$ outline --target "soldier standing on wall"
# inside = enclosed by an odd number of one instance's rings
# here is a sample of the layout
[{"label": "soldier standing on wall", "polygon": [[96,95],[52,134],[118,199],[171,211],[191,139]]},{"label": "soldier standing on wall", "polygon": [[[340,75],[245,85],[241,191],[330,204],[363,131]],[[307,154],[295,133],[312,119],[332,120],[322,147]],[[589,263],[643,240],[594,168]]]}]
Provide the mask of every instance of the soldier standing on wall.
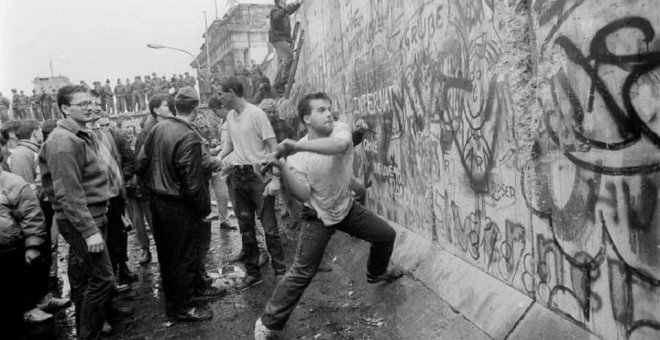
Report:
[{"label": "soldier standing on wall", "polygon": [[57,90],[53,89],[51,94],[50,97],[51,107],[52,117],[55,119],[61,119],[62,117],[59,107],[57,105]]},{"label": "soldier standing on wall", "polygon": [[20,111],[19,106],[20,96],[15,88],[11,90],[12,94],[12,106],[11,104],[13,118],[14,120],[18,120],[22,119],[20,115]]},{"label": "soldier standing on wall", "polygon": [[18,101],[19,103],[19,108],[21,119],[29,119],[30,98],[24,94],[24,93],[21,89]]},{"label": "soldier standing on wall", "polygon": [[33,88],[33,93],[31,97],[30,96],[30,101],[32,112],[32,114],[35,120],[42,121],[43,117],[40,103],[41,99],[41,94],[36,91],[38,90],[34,89]]},{"label": "soldier standing on wall", "polygon": [[117,113],[121,113],[125,112],[125,107],[126,103],[125,100],[124,87],[121,82],[121,81],[118,77],[117,82],[117,83],[114,89],[114,93],[116,98]]},{"label": "soldier standing on wall", "polygon": [[123,88],[123,92],[125,97],[126,107],[127,112],[133,112],[134,110],[134,103],[132,95],[132,86],[130,81],[127,77],[125,84]]},{"label": "soldier standing on wall", "polygon": [[50,96],[44,88],[41,88],[41,93],[39,105],[41,106],[42,113],[43,115],[44,121],[52,118],[53,117],[51,107],[52,109]]},{"label": "soldier standing on wall", "polygon": [[110,114],[115,114],[115,106],[113,98],[113,91],[108,78],[105,85],[103,88],[103,97],[105,98],[106,108],[106,112]]}]

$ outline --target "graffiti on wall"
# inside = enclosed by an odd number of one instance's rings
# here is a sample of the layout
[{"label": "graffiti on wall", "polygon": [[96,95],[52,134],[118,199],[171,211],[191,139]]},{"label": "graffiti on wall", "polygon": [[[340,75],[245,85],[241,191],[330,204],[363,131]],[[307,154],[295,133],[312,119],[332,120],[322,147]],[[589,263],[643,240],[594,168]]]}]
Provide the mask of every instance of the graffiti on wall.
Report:
[{"label": "graffiti on wall", "polygon": [[[374,184],[368,191],[368,205],[380,214],[410,229],[604,338],[628,339],[657,337],[660,331],[660,232],[659,223],[660,145],[660,39],[657,35],[660,12],[651,1],[639,0],[624,3],[614,0],[591,3],[581,0],[532,1],[524,6],[487,0],[345,1],[315,2],[303,8],[305,20],[316,23],[305,28],[313,38],[305,48],[293,93],[294,99],[309,90],[329,92],[343,119],[350,123],[360,119],[372,128],[356,151],[354,174],[359,181]],[[514,100],[514,94],[532,86],[506,69],[528,68],[533,59],[539,74],[532,89],[534,108]],[[512,32],[508,24],[522,17],[536,38],[518,37],[519,50],[511,51]],[[515,118],[518,111],[534,117],[538,124],[522,128]],[[519,148],[519,141],[528,137],[532,149]],[[598,20],[580,20],[587,16]]]}]

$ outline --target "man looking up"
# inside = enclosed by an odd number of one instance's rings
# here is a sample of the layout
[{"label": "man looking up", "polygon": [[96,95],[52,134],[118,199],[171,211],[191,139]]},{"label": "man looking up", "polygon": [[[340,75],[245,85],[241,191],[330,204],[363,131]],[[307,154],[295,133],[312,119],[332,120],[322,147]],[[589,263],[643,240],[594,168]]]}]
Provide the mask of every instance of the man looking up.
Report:
[{"label": "man looking up", "polygon": [[230,180],[234,193],[235,209],[242,238],[242,253],[245,257],[246,277],[236,288],[240,291],[262,283],[262,278],[259,266],[259,251],[256,237],[255,222],[255,212],[262,223],[264,230],[267,247],[271,257],[271,264],[276,277],[281,277],[285,273],[284,257],[275,215],[275,196],[280,186],[279,173],[266,185],[255,171],[254,164],[259,164],[265,162],[268,155],[276,146],[275,134],[266,114],[259,108],[247,102],[243,96],[244,90],[239,80],[235,77],[229,77],[222,80],[219,96],[224,107],[231,110],[227,117],[227,123],[228,131],[220,157],[222,159],[233,152],[233,168]]},{"label": "man looking up", "polygon": [[92,132],[85,125],[93,119],[93,103],[87,89],[82,86],[72,85],[63,87],[58,92],[57,99],[58,107],[65,117],[43,145],[39,155],[39,162],[44,190],[53,207],[60,233],[70,245],[68,272],[71,289],[71,295],[75,305],[77,332],[79,339],[99,339],[114,285],[114,279],[112,268],[104,239],[107,223],[106,214],[110,197],[108,183],[107,167],[103,166],[97,151],[97,142]]},{"label": "man looking up", "polygon": [[[306,288],[316,274],[328,241],[337,229],[371,243],[370,253],[367,264],[367,282],[372,283],[396,280],[404,274],[398,269],[387,269],[392,252],[396,233],[384,220],[354,201],[349,188],[353,163],[353,142],[350,128],[344,123],[334,121],[331,111],[331,99],[324,93],[307,94],[299,103],[298,110],[300,118],[308,129],[308,134],[298,142],[288,139],[278,145],[276,155],[268,163],[280,169],[287,191],[303,204],[301,215],[302,220],[297,250],[293,264],[274,290],[261,317],[257,321],[255,327],[255,339],[270,339],[282,330]],[[276,158],[290,156],[286,161]]]},{"label": "man looking up", "polygon": [[192,124],[197,114],[195,110],[199,102],[196,92],[190,87],[183,87],[177,94],[175,98],[176,117],[168,117],[153,127],[147,136],[138,158],[138,175],[152,194],[150,205],[153,222],[152,230],[157,249],[166,303],[166,315],[180,321],[197,321],[209,319],[214,315],[208,307],[198,308],[192,304],[195,297],[205,298],[222,296],[227,292],[210,286],[200,292],[195,291],[202,285],[200,276],[201,260],[197,248],[202,246],[198,234],[204,232],[206,227],[204,219],[211,211],[208,178],[205,174],[202,163],[203,151],[202,141]]}]

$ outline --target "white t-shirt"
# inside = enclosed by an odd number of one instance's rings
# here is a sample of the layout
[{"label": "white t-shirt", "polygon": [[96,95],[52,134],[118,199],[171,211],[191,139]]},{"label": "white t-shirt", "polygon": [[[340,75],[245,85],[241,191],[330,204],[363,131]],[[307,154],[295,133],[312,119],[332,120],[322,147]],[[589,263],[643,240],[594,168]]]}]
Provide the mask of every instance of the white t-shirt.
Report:
[{"label": "white t-shirt", "polygon": [[266,114],[259,108],[251,104],[247,103],[245,110],[239,114],[234,110],[230,111],[227,117],[227,124],[226,145],[233,145],[233,149],[234,157],[232,161],[235,165],[251,165],[257,163],[261,163],[265,161],[270,151],[265,141],[271,138],[275,138],[274,132]]},{"label": "white t-shirt", "polygon": [[[333,130],[329,137],[334,137],[348,140],[351,146],[343,153],[331,156],[308,152],[299,152],[287,158],[287,165],[298,178],[310,184],[311,191],[310,200],[303,203],[315,209],[320,220],[327,226],[331,226],[340,222],[346,217],[352,206],[353,198],[349,187],[351,178],[353,162],[353,146],[350,128],[345,123],[335,122]],[[305,136],[300,141],[307,141],[309,136]]]}]

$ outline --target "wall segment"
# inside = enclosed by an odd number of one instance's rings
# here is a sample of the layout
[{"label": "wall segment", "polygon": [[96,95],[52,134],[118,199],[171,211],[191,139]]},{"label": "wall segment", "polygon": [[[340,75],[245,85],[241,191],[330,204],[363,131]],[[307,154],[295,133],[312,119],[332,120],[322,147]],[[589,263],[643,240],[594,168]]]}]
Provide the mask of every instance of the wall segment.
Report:
[{"label": "wall segment", "polygon": [[592,332],[608,339],[660,338],[660,209],[657,205],[660,164],[660,4],[655,1],[611,0],[498,1],[486,0],[397,0],[323,1],[306,1],[297,17],[307,33],[292,99],[312,90],[328,91],[346,121],[364,120],[374,129],[356,151],[355,176],[363,182],[372,182],[367,204],[380,214],[397,223]]}]

